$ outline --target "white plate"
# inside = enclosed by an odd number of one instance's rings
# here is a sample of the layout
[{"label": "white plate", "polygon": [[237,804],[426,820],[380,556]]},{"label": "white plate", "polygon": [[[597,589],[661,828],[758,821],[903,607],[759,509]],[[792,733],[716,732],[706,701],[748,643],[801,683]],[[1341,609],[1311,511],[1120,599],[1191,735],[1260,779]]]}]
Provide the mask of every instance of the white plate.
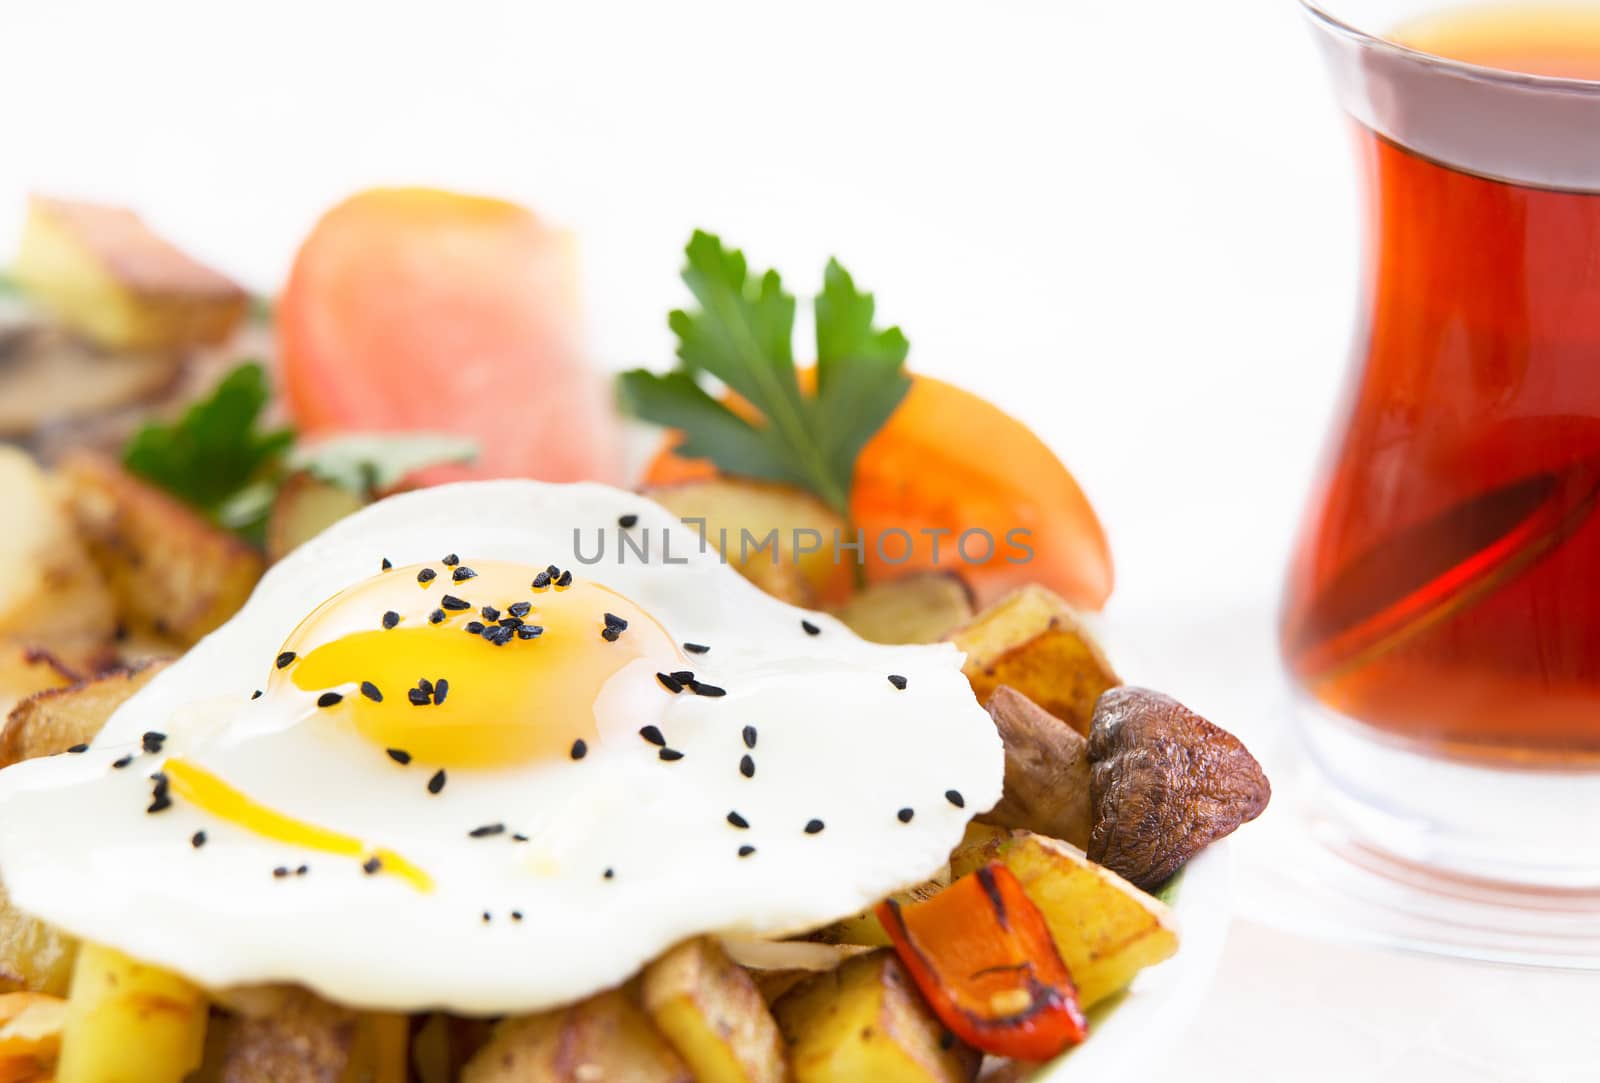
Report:
[{"label": "white plate", "polygon": [[1158,1061],[1169,1045],[1183,1033],[1214,977],[1231,919],[1233,883],[1232,858],[1225,840],[1200,853],[1185,869],[1171,904],[1180,922],[1180,949],[1172,959],[1140,973],[1126,994],[1091,1012],[1089,1036],[1083,1044],[1044,1067],[1033,1083],[1101,1083],[1149,1078],[1148,1066]]}]

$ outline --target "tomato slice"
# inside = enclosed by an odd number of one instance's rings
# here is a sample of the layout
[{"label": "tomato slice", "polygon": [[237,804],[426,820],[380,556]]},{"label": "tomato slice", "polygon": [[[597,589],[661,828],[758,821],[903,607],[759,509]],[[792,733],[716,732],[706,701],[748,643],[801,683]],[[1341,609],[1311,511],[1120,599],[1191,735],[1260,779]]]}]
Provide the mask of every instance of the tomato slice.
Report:
[{"label": "tomato slice", "polygon": [[277,308],[283,384],[293,418],[305,432],[424,430],[468,435],[479,441],[480,458],[472,467],[445,467],[426,473],[428,482],[455,477],[525,476],[554,481],[617,479],[619,434],[607,381],[583,356],[572,239],[511,202],[427,189],[377,189],[358,194],[326,213],[302,245]]}]

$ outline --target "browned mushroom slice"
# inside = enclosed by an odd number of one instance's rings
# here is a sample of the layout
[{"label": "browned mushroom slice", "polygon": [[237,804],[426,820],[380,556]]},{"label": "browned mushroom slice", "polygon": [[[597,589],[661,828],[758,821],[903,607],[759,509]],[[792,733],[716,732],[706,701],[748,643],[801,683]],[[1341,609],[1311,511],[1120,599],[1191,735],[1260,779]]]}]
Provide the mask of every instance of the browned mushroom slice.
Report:
[{"label": "browned mushroom slice", "polygon": [[1260,814],[1270,799],[1270,786],[1258,763],[1238,739],[1165,695],[1133,686],[1108,690],[1096,705],[1089,739],[1091,798],[1096,813],[1087,848],[1089,857],[1144,889],[1153,890],[1169,879],[1197,852]]},{"label": "browned mushroom slice", "polygon": [[72,423],[155,398],[175,384],[181,368],[170,358],[141,355],[123,355],[106,352],[55,327],[34,323],[18,323],[0,326],[0,437],[22,438],[50,426]]},{"label": "browned mushroom slice", "polygon": [[1007,685],[996,689],[986,705],[1002,738],[1006,752],[1003,798],[991,811],[976,818],[981,822],[1012,828],[1021,828],[1086,847],[1091,824],[1091,790],[1087,740],[1073,728]]}]

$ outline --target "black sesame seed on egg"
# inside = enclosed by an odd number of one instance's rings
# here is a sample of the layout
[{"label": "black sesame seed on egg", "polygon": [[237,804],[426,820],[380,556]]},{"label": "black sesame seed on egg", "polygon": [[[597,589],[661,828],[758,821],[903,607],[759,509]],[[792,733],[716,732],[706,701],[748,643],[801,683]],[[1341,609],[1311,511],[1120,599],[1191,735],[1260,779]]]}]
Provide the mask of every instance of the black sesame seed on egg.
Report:
[{"label": "black sesame seed on egg", "polygon": [[666,673],[658,672],[656,675],[657,680],[665,689],[671,693],[676,694],[680,693],[683,689],[682,683],[672,676]]},{"label": "black sesame seed on egg", "polygon": [[363,863],[362,868],[363,872],[367,875],[376,875],[382,868],[382,862],[380,858],[376,856],[371,856]]},{"label": "black sesame seed on egg", "polygon": [[385,556],[381,561],[381,571],[386,571],[391,570],[393,566],[391,561]]},{"label": "black sesame seed on egg", "polygon": [[130,754],[122,757],[113,762],[111,766],[115,769],[123,769],[129,766],[134,761],[134,756]]},{"label": "black sesame seed on egg", "polygon": [[573,577],[570,570],[565,570],[555,581],[555,586],[559,588],[569,587],[573,581]]},{"label": "black sesame seed on egg", "polygon": [[478,573],[472,568],[465,566],[455,567],[451,578],[455,582],[462,582],[470,579],[476,577]]},{"label": "black sesame seed on egg", "polygon": [[629,529],[636,525],[638,521],[638,515],[633,513],[627,513],[618,517],[618,525],[623,529]]},{"label": "black sesame seed on egg", "polygon": [[950,804],[959,809],[964,808],[965,804],[963,795],[955,789],[945,791],[945,797]]},{"label": "black sesame seed on egg", "polygon": [[381,622],[383,629],[393,629],[399,623],[400,617],[397,611],[389,610],[384,613]]},{"label": "black sesame seed on egg", "polygon": [[441,563],[448,567],[453,567],[459,564],[460,557],[456,553],[452,553],[442,558]]},{"label": "black sesame seed on egg", "polygon": [[207,833],[203,830],[194,832],[190,840],[192,848],[199,849],[205,846],[208,840]]},{"label": "black sesame seed on egg", "polygon": [[433,696],[433,702],[435,706],[441,705],[444,703],[449,691],[449,681],[443,677],[434,683]]},{"label": "black sesame seed on egg", "polygon": [[820,634],[820,627],[806,619],[801,619],[801,626],[807,635],[816,636]]},{"label": "black sesame seed on egg", "polygon": [[89,745],[81,743],[72,746],[67,749],[67,752],[71,754],[82,754],[88,751]]},{"label": "black sesame seed on egg", "polygon": [[166,739],[166,734],[154,731],[150,731],[143,734],[141,740],[141,746],[146,753],[159,755]]},{"label": "black sesame seed on egg", "polygon": [[474,620],[464,625],[464,630],[471,635],[481,635],[486,627],[482,622]]},{"label": "black sesame seed on egg", "polygon": [[272,869],[272,876],[277,879],[282,879],[287,878],[290,874],[290,869],[284,866],[280,866]]},{"label": "black sesame seed on egg", "polygon": [[434,580],[438,574],[432,567],[425,567],[417,574],[417,581],[422,584],[426,584]]},{"label": "black sesame seed on egg", "polygon": [[685,642],[681,645],[686,652],[694,654],[702,654],[707,653],[710,649],[708,646],[696,643],[689,642]]},{"label": "black sesame seed on egg", "polygon": [[363,696],[371,701],[379,703],[383,702],[383,697],[382,693],[374,683],[370,681],[362,681],[360,687],[360,691]]},{"label": "black sesame seed on egg", "polygon": [[504,823],[493,823],[484,825],[473,829],[468,833],[470,838],[476,839],[489,837],[505,833],[506,829]]},{"label": "black sesame seed on egg", "polygon": [[726,692],[724,688],[698,681],[689,681],[688,686],[693,693],[698,696],[714,698],[726,696]]},{"label": "black sesame seed on egg", "polygon": [[753,855],[757,850],[753,845],[745,844],[738,847],[738,857],[743,858]]},{"label": "black sesame seed on egg", "polygon": [[321,694],[316,701],[318,708],[326,708],[334,706],[341,702],[343,698],[342,694],[330,691]]},{"label": "black sesame seed on egg", "polygon": [[509,606],[508,611],[510,615],[519,618],[526,617],[531,610],[531,603],[525,601],[515,603]]},{"label": "black sesame seed on egg", "polygon": [[747,754],[741,758],[739,769],[742,776],[746,778],[753,778],[756,771],[755,762],[751,756]]},{"label": "black sesame seed on egg", "polygon": [[412,761],[412,757],[410,753],[402,749],[396,748],[390,748],[386,750],[387,756],[396,763],[403,766],[409,765]]},{"label": "black sesame seed on egg", "polygon": [[905,676],[897,674],[890,674],[888,678],[889,683],[898,690],[905,690],[908,684],[908,680]]},{"label": "black sesame seed on egg", "polygon": [[440,600],[440,604],[442,608],[448,611],[464,611],[471,608],[470,603],[465,600],[451,594],[445,594]]},{"label": "black sesame seed on egg", "polygon": [[726,817],[727,822],[737,829],[748,829],[750,825],[742,815],[736,811],[730,811]]},{"label": "black sesame seed on egg", "polygon": [[638,731],[640,736],[647,742],[658,747],[666,746],[666,740],[659,728],[652,724],[647,724]]},{"label": "black sesame seed on egg", "polygon": [[437,608],[429,614],[429,622],[436,625],[445,621],[448,617],[443,610]]},{"label": "black sesame seed on egg", "polygon": [[444,788],[447,782],[447,775],[445,770],[441,768],[430,778],[427,784],[427,789],[430,794],[438,795]]},{"label": "black sesame seed on egg", "polygon": [[254,690],[250,698],[253,700],[259,699],[265,693],[260,689],[256,689],[258,690]]},{"label": "black sesame seed on egg", "polygon": [[900,808],[896,815],[900,823],[910,823],[914,816],[914,811],[911,807]]},{"label": "black sesame seed on egg", "polygon": [[570,752],[570,755],[573,760],[581,760],[587,755],[587,743],[581,738],[573,741]]},{"label": "black sesame seed on egg", "polygon": [[426,692],[419,688],[411,688],[407,693],[409,702],[414,706],[426,706],[432,703],[431,693]]},{"label": "black sesame seed on egg", "polygon": [[745,725],[742,730],[742,737],[745,747],[752,750],[756,747],[757,741],[757,731],[755,726],[751,725]]},{"label": "black sesame seed on egg", "polygon": [[684,758],[684,753],[678,750],[671,748],[661,748],[658,754],[660,760],[668,762],[675,762]]},{"label": "black sesame seed on egg", "polygon": [[277,656],[275,662],[276,668],[281,670],[292,664],[296,657],[295,651],[284,651]]},{"label": "black sesame seed on egg", "polygon": [[484,605],[480,610],[480,614],[484,620],[489,622],[498,621],[501,615],[500,611],[494,606]]},{"label": "black sesame seed on egg", "polygon": [[804,832],[809,835],[814,835],[823,831],[825,826],[822,820],[813,818],[807,822],[804,828]]}]

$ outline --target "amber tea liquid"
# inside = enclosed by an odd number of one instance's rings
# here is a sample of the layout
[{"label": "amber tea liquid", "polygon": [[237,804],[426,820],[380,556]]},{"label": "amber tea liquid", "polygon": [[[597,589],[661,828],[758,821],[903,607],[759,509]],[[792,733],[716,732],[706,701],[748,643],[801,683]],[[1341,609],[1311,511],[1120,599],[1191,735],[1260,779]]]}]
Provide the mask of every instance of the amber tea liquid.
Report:
[{"label": "amber tea liquid", "polygon": [[[1344,427],[1293,558],[1284,613],[1283,650],[1292,673],[1309,692],[1341,714],[1407,744],[1450,755],[1542,766],[1595,766],[1600,757],[1600,186],[1515,184],[1434,159],[1359,126],[1360,155],[1370,183],[1367,274],[1357,349],[1361,356]],[[1600,81],[1600,7],[1475,8],[1402,25],[1391,38],[1416,49],[1488,68]]]}]

